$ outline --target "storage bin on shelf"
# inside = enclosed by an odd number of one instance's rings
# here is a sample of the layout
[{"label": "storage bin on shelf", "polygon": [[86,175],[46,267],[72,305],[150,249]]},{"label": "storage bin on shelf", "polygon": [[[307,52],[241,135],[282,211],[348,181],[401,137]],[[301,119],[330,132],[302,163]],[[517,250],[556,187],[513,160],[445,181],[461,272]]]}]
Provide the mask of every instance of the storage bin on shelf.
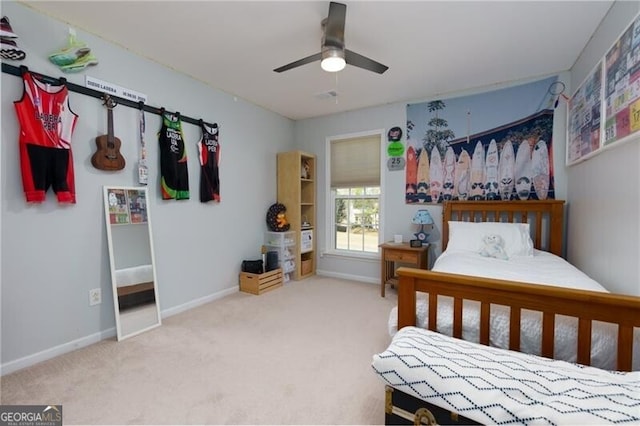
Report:
[{"label": "storage bin on shelf", "polygon": [[306,229],[301,231],[301,248],[300,252],[302,253],[306,253],[312,251],[313,251],[313,230],[311,229]]},{"label": "storage bin on shelf", "polygon": [[284,274],[283,278],[284,282],[289,281],[291,273],[295,271],[295,256],[296,236],[295,231],[279,232],[269,232],[265,232],[264,240],[267,251],[276,251],[278,256],[278,267],[281,268]]},{"label": "storage bin on shelf", "polygon": [[311,259],[305,259],[301,261],[301,275],[307,275],[311,273],[312,272],[313,260]]}]

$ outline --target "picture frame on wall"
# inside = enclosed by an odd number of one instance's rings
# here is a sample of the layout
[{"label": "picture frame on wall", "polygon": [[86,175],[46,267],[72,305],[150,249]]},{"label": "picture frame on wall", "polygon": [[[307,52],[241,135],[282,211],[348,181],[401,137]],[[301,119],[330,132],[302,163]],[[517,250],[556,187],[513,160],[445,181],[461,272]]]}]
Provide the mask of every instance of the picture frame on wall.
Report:
[{"label": "picture frame on wall", "polygon": [[587,76],[584,81],[580,84],[569,101],[569,107],[567,117],[567,142],[566,163],[570,166],[588,158],[600,149],[601,143],[603,104],[602,100],[604,91],[603,82],[603,64],[601,60]]},{"label": "picture frame on wall", "polygon": [[605,55],[604,72],[605,93],[604,98],[605,108],[603,138],[603,146],[608,146],[627,139],[636,134],[640,131],[640,14],[638,14]]}]

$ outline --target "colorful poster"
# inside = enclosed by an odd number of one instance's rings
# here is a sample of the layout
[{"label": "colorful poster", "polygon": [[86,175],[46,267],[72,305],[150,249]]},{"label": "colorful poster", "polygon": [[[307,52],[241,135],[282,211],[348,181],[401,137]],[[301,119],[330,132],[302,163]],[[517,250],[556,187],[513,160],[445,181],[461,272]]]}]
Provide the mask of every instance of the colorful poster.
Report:
[{"label": "colorful poster", "polygon": [[147,222],[147,208],[146,203],[145,194],[143,190],[128,190],[128,203],[131,221],[132,224],[145,223]]},{"label": "colorful poster", "polygon": [[600,149],[601,133],[601,119],[603,79],[602,62],[598,64],[579,87],[571,98],[569,104],[567,131],[567,164],[571,165],[584,159],[590,154]]},{"label": "colorful poster", "polygon": [[470,96],[437,100],[423,103],[407,105],[406,174],[405,203],[439,203],[449,199],[503,200],[555,198],[554,189],[552,140],[554,109],[561,94],[557,93],[558,80],[556,76],[525,84]]},{"label": "colorful poster", "polygon": [[125,192],[123,189],[109,189],[108,193],[109,215],[111,224],[126,224],[130,223],[129,212],[127,205],[127,200]]},{"label": "colorful poster", "polygon": [[605,116],[604,145],[608,145],[626,138],[640,130],[640,15],[638,15],[606,54],[605,59]]}]

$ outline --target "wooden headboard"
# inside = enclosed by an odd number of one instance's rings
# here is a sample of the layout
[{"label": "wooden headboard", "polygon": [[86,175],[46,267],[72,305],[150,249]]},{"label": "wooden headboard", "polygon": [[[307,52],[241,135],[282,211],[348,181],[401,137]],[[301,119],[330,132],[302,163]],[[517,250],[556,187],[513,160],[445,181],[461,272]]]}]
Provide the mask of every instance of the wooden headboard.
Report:
[{"label": "wooden headboard", "polygon": [[443,207],[443,216],[442,237],[443,251],[447,248],[449,229],[448,221],[491,222],[507,222],[530,223],[531,235],[535,249],[544,250],[562,257],[563,250],[564,200],[528,200],[526,201],[445,201]]}]

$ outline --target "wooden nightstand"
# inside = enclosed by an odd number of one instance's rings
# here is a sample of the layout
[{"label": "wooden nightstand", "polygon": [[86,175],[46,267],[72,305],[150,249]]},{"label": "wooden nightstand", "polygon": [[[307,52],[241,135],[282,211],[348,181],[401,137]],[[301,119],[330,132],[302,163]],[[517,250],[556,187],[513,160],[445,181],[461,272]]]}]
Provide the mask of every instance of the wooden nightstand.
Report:
[{"label": "wooden nightstand", "polygon": [[381,248],[381,296],[385,298],[385,288],[387,284],[394,284],[389,282],[395,275],[395,262],[408,266],[416,267],[422,269],[428,269],[429,261],[428,249],[430,244],[425,244],[421,247],[410,247],[409,243],[384,243],[378,246]]}]

